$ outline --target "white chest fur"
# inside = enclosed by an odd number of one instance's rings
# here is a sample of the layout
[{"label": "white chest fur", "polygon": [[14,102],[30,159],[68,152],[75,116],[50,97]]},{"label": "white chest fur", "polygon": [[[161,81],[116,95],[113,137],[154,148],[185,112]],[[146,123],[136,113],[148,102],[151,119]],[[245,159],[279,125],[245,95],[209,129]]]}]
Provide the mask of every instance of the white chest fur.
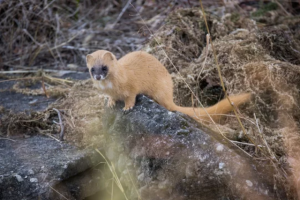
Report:
[{"label": "white chest fur", "polygon": [[100,81],[98,84],[98,85],[101,90],[112,89],[113,87],[113,86],[112,82],[108,81],[106,82]]}]

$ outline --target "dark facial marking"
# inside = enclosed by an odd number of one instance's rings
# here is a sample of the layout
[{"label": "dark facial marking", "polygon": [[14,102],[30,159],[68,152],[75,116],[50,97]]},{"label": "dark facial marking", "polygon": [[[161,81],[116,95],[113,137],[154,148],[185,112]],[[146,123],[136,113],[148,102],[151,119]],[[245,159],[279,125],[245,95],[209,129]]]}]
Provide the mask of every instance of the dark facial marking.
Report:
[{"label": "dark facial marking", "polygon": [[108,68],[109,67],[105,66],[99,65],[101,66],[95,66],[91,68],[91,72],[92,76],[95,80],[98,80],[105,79],[108,73]]},{"label": "dark facial marking", "polygon": [[107,66],[103,66],[102,69],[103,72],[107,72],[108,70]]}]

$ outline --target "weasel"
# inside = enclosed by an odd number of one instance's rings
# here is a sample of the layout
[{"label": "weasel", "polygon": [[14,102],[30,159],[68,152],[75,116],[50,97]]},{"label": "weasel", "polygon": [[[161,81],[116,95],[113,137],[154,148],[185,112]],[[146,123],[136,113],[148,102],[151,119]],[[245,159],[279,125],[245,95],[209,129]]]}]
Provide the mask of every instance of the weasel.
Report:
[{"label": "weasel", "polygon": [[[227,99],[224,99],[215,105],[210,107],[204,108],[182,107],[176,105],[173,101],[173,83],[170,75],[167,70],[154,56],[142,51],[131,52],[118,60],[116,58],[111,52],[103,50],[99,50],[85,56],[90,75],[96,87],[109,96],[108,106],[112,108],[117,100],[121,100],[125,102],[125,106],[122,110],[130,110],[135,104],[135,99],[138,94],[144,94],[154,99],[156,102],[170,111],[178,111],[188,115],[198,121],[207,121],[211,119],[206,113],[210,114],[212,119],[217,120],[220,118],[220,114],[224,114],[229,112],[232,110],[232,106]],[[248,101],[250,98],[250,93],[245,93],[235,96],[229,96],[230,100],[237,106]]]}]

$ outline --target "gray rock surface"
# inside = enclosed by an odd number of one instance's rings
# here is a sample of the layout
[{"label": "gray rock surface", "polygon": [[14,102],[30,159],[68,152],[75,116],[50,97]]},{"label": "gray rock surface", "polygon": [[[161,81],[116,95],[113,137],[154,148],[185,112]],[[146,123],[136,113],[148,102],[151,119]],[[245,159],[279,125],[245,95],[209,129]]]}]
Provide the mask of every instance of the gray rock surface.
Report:
[{"label": "gray rock surface", "polygon": [[[114,150],[119,153],[110,153],[110,158],[117,164],[122,158],[119,154],[126,155],[131,160],[129,165],[135,166],[135,172],[139,194],[142,199],[158,200],[177,199],[266,199],[286,198],[282,185],[274,182],[273,173],[273,169],[269,163],[257,163],[236,147],[227,141],[218,134],[206,128],[202,127],[197,123],[183,114],[168,111],[145,96],[138,96],[136,105],[132,110],[125,112],[122,111],[123,103],[118,103],[115,109],[107,109],[103,118],[103,124],[105,129],[112,141],[115,141]],[[120,168],[121,174],[127,171]],[[276,183],[277,190],[273,189]]]},{"label": "gray rock surface", "polygon": [[[86,182],[91,182],[98,178],[94,171],[94,176],[83,176],[82,173],[90,174],[90,169],[98,165],[102,160],[98,153],[91,150],[81,150],[75,147],[65,143],[61,143],[48,137],[37,135],[32,137],[12,140],[0,140],[0,199],[6,200],[35,199],[59,199],[57,194],[54,190],[54,188],[58,188],[56,184],[60,184],[60,188],[64,188],[59,192],[69,199],[77,199],[80,195],[81,199],[90,195],[96,192],[96,190],[89,193],[85,191],[83,196],[82,191],[84,188]],[[88,181],[83,179],[85,177],[91,177]],[[76,188],[76,192],[72,192],[73,188]]]},{"label": "gray rock surface", "polygon": [[[16,113],[21,112],[28,111],[32,110],[39,111],[45,110],[48,106],[48,105],[52,103],[57,99],[53,98],[49,98],[49,99],[45,96],[35,96],[18,93],[12,90],[13,85],[17,82],[15,81],[10,81],[8,82],[4,82],[0,83],[0,106],[2,106],[7,109],[11,110]],[[4,79],[0,79],[1,82]],[[0,115],[1,117],[1,112]]]},{"label": "gray rock surface", "polygon": [[[0,78],[0,107],[1,106],[12,111],[16,113],[20,112],[29,111],[41,111],[45,110],[48,106],[56,100],[56,98],[50,97],[52,98],[48,98],[44,95],[28,95],[20,93],[15,92],[13,89],[13,85],[17,83],[17,81],[7,81],[8,80],[6,79]],[[58,78],[65,78],[63,79],[69,78],[77,80],[84,80],[89,78],[90,77],[89,73],[68,73]],[[41,82],[38,82],[28,88],[33,89],[43,88]],[[9,78],[14,80],[14,77]],[[2,81],[6,81],[6,82],[1,82]],[[1,114],[0,112],[0,116],[1,118]]]}]

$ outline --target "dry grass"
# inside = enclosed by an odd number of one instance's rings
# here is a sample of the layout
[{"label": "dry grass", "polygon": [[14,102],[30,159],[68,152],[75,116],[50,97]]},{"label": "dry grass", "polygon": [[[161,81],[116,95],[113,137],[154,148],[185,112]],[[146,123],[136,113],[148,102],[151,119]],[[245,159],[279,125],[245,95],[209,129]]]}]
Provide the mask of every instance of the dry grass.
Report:
[{"label": "dry grass", "polygon": [[[95,150],[104,158],[105,162],[107,165],[113,177],[113,179],[115,183],[123,195],[126,200],[128,200],[128,198],[126,194],[125,185],[124,187],[119,177],[115,167],[113,163],[108,161],[104,155],[97,149]],[[127,180],[125,180],[127,183],[127,187],[129,184],[129,186],[134,188],[136,192],[137,199],[140,200],[141,198],[139,193],[136,187],[136,185],[133,180],[132,177],[129,172],[127,175]],[[115,199],[112,197],[114,196],[113,187],[112,185],[111,199]],[[124,180],[123,181],[124,183]]]},{"label": "dry grass", "polygon": [[[138,34],[123,34],[116,30],[105,30],[105,25],[112,22],[122,7],[122,3],[117,1],[99,1],[91,0],[85,1],[79,4],[75,1],[61,0],[48,1],[26,0],[20,1],[2,1],[0,5],[0,30],[1,34],[0,43],[0,52],[2,64],[9,67],[24,66],[37,66],[40,68],[67,68],[67,64],[74,64],[78,66],[84,66],[84,55],[97,49],[104,48],[116,52],[120,56],[120,49],[122,54],[132,48],[136,49],[138,44],[141,40]],[[103,40],[109,32],[112,41],[118,38],[125,43],[117,46],[109,46],[110,40]],[[126,41],[131,36],[131,44],[131,48]]]}]

